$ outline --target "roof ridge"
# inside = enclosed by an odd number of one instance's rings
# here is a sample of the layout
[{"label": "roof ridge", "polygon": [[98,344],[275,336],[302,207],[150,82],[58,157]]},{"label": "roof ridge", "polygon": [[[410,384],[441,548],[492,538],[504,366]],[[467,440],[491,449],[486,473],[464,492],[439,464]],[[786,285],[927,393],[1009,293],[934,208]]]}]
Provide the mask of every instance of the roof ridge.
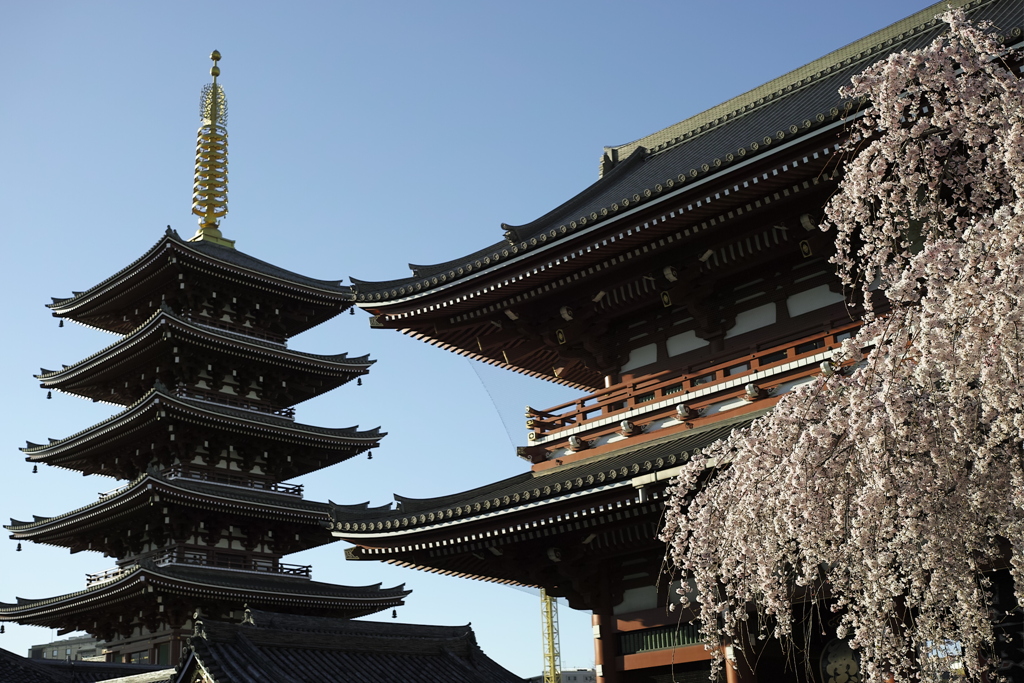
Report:
[{"label": "roof ridge", "polygon": [[129,272],[152,255],[164,242],[173,242],[182,243],[181,237],[168,225],[163,235],[145,252],[139,257],[124,267],[95,285],[82,291],[73,291],[72,296],[60,299],[53,297],[52,303],[45,306],[53,309],[61,305],[84,296],[113,282],[125,273]]},{"label": "roof ridge", "polygon": [[792,93],[857,62],[867,61],[880,52],[891,52],[894,46],[939,23],[938,17],[948,9],[967,8],[989,3],[994,0],[942,0],[898,21],[739,95],[677,123],[628,143],[606,146],[602,154],[602,169],[606,156],[614,167],[639,147],[645,147],[655,153],[676,145],[717,126],[745,115],[775,100],[778,96]]}]

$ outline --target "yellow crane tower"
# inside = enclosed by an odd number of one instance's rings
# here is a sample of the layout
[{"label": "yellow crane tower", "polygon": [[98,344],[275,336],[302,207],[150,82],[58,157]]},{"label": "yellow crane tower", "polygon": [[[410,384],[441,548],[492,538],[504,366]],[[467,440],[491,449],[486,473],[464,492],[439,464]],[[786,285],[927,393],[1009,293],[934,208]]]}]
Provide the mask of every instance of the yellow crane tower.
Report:
[{"label": "yellow crane tower", "polygon": [[545,590],[540,589],[542,625],[543,652],[544,658],[543,683],[560,683],[560,671],[561,667],[557,609],[556,599],[548,595]]}]

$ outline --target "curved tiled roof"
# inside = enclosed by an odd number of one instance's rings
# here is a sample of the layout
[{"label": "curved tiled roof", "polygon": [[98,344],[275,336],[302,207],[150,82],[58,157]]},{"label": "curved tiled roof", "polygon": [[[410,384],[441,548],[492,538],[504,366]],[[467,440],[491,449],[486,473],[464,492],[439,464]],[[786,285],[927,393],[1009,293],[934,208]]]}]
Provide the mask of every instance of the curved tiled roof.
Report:
[{"label": "curved tiled roof", "polygon": [[381,588],[381,583],[365,586],[345,586],[280,575],[262,574],[180,565],[155,566],[149,563],[135,565],[111,580],[94,584],[80,591],[42,599],[17,598],[15,603],[0,602],[0,621],[17,621],[31,624],[33,615],[50,615],[63,609],[79,611],[91,604],[101,604],[113,600],[123,600],[145,592],[148,586],[160,586],[164,592],[186,595],[212,595],[250,599],[261,599],[270,604],[282,604],[301,600],[320,599],[353,607],[370,613],[401,604],[410,591],[404,589],[404,584],[390,588]]},{"label": "curved tiled roof", "polygon": [[0,683],[117,683],[163,683],[167,681],[172,670],[164,666],[89,661],[66,659],[27,659],[0,648]]},{"label": "curved tiled roof", "polygon": [[261,683],[272,680],[281,683],[305,683],[315,681],[402,681],[406,683],[517,683],[521,680],[487,657],[480,649],[470,626],[453,627],[373,622],[280,614],[259,610],[247,610],[245,620],[239,624],[200,619],[189,642],[190,656],[179,667],[175,680],[188,680],[199,662],[203,672],[215,683]]},{"label": "curved tiled roof", "polygon": [[332,529],[343,537],[349,532],[355,534],[374,533],[426,528],[526,506],[555,501],[587,491],[627,485],[633,477],[670,469],[688,461],[691,453],[725,437],[735,428],[745,426],[768,412],[770,408],[764,410],[614,452],[601,456],[537,472],[529,472],[461,493],[421,500],[394,496],[402,505],[395,508],[346,509],[341,506],[331,507]]},{"label": "curved tiled roof", "polygon": [[55,298],[47,307],[57,311],[69,308],[78,302],[91,298],[120,282],[170,244],[181,251],[191,252],[219,262],[234,269],[238,269],[287,284],[296,285],[338,295],[344,298],[350,298],[351,289],[341,284],[341,280],[321,280],[304,276],[270,264],[232,248],[225,247],[206,241],[192,242],[182,239],[169,225],[164,235],[145,253],[126,267],[85,291],[73,293],[71,297]]},{"label": "curved tiled roof", "polygon": [[346,440],[356,442],[368,442],[377,441],[387,435],[378,428],[360,431],[357,427],[339,428],[328,428],[302,424],[288,419],[254,411],[244,410],[195,399],[177,397],[166,388],[159,384],[133,404],[122,411],[101,422],[62,439],[51,440],[46,444],[37,444],[30,442],[20,450],[34,459],[49,456],[111,431],[137,417],[158,403],[166,407],[178,406],[205,413],[213,419],[251,422],[283,432],[298,434],[327,436],[335,440]]},{"label": "curved tiled roof", "polygon": [[382,588],[380,583],[363,586],[350,586],[312,581],[282,575],[245,573],[183,565],[170,565],[146,570],[162,579],[174,580],[217,588],[262,592],[274,597],[285,598],[292,596],[317,596],[358,601],[382,601],[391,603],[398,602],[411,593],[403,584],[389,588]]},{"label": "curved tiled roof", "polygon": [[972,20],[990,20],[1013,42],[1019,41],[1024,20],[1019,3],[1007,0],[946,0],[712,109],[632,143],[606,149],[606,172],[597,182],[538,219],[521,226],[504,226],[506,239],[462,257],[438,264],[411,266],[414,276],[377,282],[351,278],[359,304],[404,299],[483,271],[495,270],[518,257],[591,228],[663,197],[686,191],[694,183],[770,153],[782,145],[809,137],[844,121],[864,104],[841,100],[838,91],[853,75],[893,52],[924,47],[944,30],[945,24],[935,18],[949,7],[963,6]]},{"label": "curved tiled roof", "polygon": [[113,513],[110,509],[122,505],[153,487],[161,492],[173,493],[176,489],[183,493],[190,492],[214,497],[220,500],[249,503],[259,505],[286,508],[297,513],[327,516],[329,509],[327,504],[306,500],[290,495],[220,484],[216,482],[197,481],[183,478],[167,478],[156,472],[148,472],[122,487],[86,505],[52,517],[35,516],[32,523],[13,519],[4,528],[25,539],[50,527],[71,525],[78,519],[97,516],[104,517]]},{"label": "curved tiled roof", "polygon": [[341,284],[342,280],[324,280],[307,277],[279,267],[256,258],[235,249],[224,247],[208,241],[182,242],[185,246],[222,262],[229,263],[240,268],[289,283],[297,284],[325,291],[346,294],[350,292],[350,288]]},{"label": "curved tiled roof", "polygon": [[213,344],[221,344],[228,348],[235,349],[241,344],[250,348],[251,352],[260,353],[277,361],[288,359],[309,365],[329,366],[337,370],[347,370],[361,374],[375,362],[367,355],[349,358],[347,353],[328,355],[315,354],[291,350],[280,344],[204,325],[200,322],[177,315],[163,303],[145,322],[128,334],[100,350],[72,364],[55,371],[44,369],[35,377],[42,381],[44,388],[55,387],[61,382],[102,365],[111,357],[124,352],[139,344],[148,337],[160,333],[158,329],[167,322],[186,329]]},{"label": "curved tiled roof", "polygon": [[0,681],[8,681],[12,683],[65,683],[67,679],[43,664],[27,659],[6,650],[0,649]]}]

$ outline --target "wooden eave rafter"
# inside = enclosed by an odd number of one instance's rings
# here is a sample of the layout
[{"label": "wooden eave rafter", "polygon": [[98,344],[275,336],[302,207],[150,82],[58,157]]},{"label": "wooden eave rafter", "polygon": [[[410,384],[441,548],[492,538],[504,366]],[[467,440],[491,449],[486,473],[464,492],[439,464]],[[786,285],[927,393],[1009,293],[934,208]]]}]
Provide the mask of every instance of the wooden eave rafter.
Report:
[{"label": "wooden eave rafter", "polygon": [[492,527],[507,524],[510,528],[530,516],[550,517],[554,506],[582,510],[592,508],[595,496],[614,495],[637,488],[669,481],[690,458],[691,452],[727,437],[734,429],[748,424],[768,411],[763,410],[724,418],[703,427],[670,433],[661,438],[630,444],[625,443],[615,450],[537,472],[527,473],[469,491],[433,499],[415,500],[396,497],[406,509],[376,508],[334,505],[330,529],[338,537],[360,545],[383,547],[409,544],[405,539],[432,539],[464,535],[464,530],[479,522]]},{"label": "wooden eave rafter", "polygon": [[[592,495],[577,505],[552,509],[547,516],[530,515],[461,532],[449,527],[447,535],[426,535],[401,541],[402,545],[381,544],[364,540],[348,554],[354,559],[379,561],[429,572],[513,585],[539,585],[545,567],[554,563],[549,557],[545,565],[545,548],[556,548],[575,552],[586,564],[621,553],[626,548],[649,548],[663,547],[654,533],[647,533],[659,523],[663,510],[662,491],[648,493],[649,499],[639,501],[634,488],[617,490],[614,495]],[[528,567],[517,562],[519,547],[531,559]]]},{"label": "wooden eave rafter", "polygon": [[36,376],[43,388],[75,394],[117,405],[126,405],[120,402],[107,400],[107,396],[95,396],[88,392],[78,393],[76,387],[84,387],[134,371],[140,364],[146,369],[153,354],[173,355],[169,351],[161,352],[160,347],[180,344],[192,344],[202,349],[205,354],[214,353],[266,364],[319,378],[341,379],[333,388],[366,373],[373,362],[365,357],[349,359],[346,354],[328,356],[292,351],[283,346],[216,329],[180,317],[165,309],[158,309],[146,322],[118,341],[74,364],[57,371],[44,372]]},{"label": "wooden eave rafter", "polygon": [[143,596],[146,591],[146,574],[141,568],[136,568],[130,572],[122,575],[116,580],[71,593],[49,598],[34,600],[17,598],[15,605],[0,603],[0,621],[15,621],[19,623],[48,626],[59,625],[70,616],[83,612],[103,609],[105,607]]},{"label": "wooden eave rafter", "polygon": [[[595,496],[614,495],[608,492],[630,491],[630,479],[623,479],[607,485],[493,510],[472,513],[466,517],[445,517],[442,510],[439,522],[416,526],[403,526],[390,529],[366,530],[340,530],[342,524],[335,522],[333,529],[337,537],[355,544],[376,547],[395,547],[413,544],[438,542],[461,535],[474,535],[478,529],[506,525],[511,528],[520,523],[547,518],[551,513],[546,512],[549,508],[584,509],[591,505]],[[370,522],[367,526],[375,526],[376,522]]]}]

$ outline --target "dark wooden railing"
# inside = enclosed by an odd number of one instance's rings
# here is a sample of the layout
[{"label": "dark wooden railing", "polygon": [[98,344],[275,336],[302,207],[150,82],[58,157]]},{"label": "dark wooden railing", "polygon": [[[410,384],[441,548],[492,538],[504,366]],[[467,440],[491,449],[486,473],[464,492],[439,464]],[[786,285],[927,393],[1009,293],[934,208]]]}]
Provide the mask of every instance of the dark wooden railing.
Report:
[{"label": "dark wooden railing", "polygon": [[116,567],[104,571],[88,574],[86,576],[87,586],[114,579],[122,574],[128,572],[129,568]]},{"label": "dark wooden railing", "polygon": [[186,469],[178,465],[167,468],[160,473],[169,478],[185,478],[195,480],[226,484],[232,486],[261,490],[302,497],[304,489],[303,485],[272,482],[245,476],[199,470]]},{"label": "dark wooden railing", "polygon": [[178,564],[255,572],[276,574],[306,578],[311,578],[311,565],[301,565],[284,563],[274,560],[251,560],[244,557],[216,554],[212,557],[207,553],[173,548],[166,551],[148,556],[156,565]]},{"label": "dark wooden railing", "polygon": [[685,646],[702,644],[698,624],[681,624],[670,626],[631,632],[620,633],[620,640],[621,654],[626,655]]},{"label": "dark wooden railing", "polygon": [[295,409],[291,407],[280,409],[276,409],[262,402],[214,391],[204,391],[200,389],[179,385],[175,388],[174,395],[180,398],[187,398],[239,408],[293,420],[295,416]]},{"label": "dark wooden railing", "polygon": [[246,327],[216,319],[212,317],[205,317],[186,313],[181,316],[187,320],[195,324],[212,328],[221,329],[238,335],[251,337],[283,346],[286,342],[286,337],[268,332],[252,327]]},{"label": "dark wooden railing", "polygon": [[[185,565],[289,576],[310,579],[312,571],[311,565],[302,565],[285,563],[274,560],[254,560],[243,557],[222,554],[211,556],[207,553],[199,551],[191,551],[178,548],[172,548],[143,556],[137,559],[146,559],[159,566],[174,565]],[[136,565],[132,563],[86,575],[87,586],[115,579],[133,569]]]}]

